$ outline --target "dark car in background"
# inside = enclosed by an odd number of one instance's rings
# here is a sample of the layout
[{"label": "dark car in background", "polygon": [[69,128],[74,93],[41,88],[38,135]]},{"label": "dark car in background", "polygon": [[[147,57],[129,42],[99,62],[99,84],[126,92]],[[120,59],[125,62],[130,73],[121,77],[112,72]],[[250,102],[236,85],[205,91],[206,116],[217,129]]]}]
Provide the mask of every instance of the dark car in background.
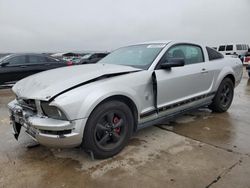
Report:
[{"label": "dark car in background", "polygon": [[110,53],[92,53],[88,54],[82,57],[79,63],[80,64],[92,64],[96,63],[100,60],[108,55]]},{"label": "dark car in background", "polygon": [[67,66],[73,64],[71,63],[48,56],[40,54],[12,54],[4,57],[0,58],[0,85],[3,85],[12,84],[21,79],[33,74],[43,71],[56,68]]}]

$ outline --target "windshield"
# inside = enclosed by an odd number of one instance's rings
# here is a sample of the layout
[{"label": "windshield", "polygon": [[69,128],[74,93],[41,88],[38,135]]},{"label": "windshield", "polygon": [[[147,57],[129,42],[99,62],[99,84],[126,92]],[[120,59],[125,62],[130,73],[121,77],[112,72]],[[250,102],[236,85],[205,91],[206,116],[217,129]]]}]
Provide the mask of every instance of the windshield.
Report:
[{"label": "windshield", "polygon": [[130,66],[142,69],[148,69],[158,55],[165,46],[165,44],[142,44],[144,45],[139,45],[124,47],[117,50],[116,50],[98,62],[99,63],[106,64],[110,64],[123,65]]},{"label": "windshield", "polygon": [[10,57],[12,55],[8,55],[4,56],[0,58],[0,62]]}]

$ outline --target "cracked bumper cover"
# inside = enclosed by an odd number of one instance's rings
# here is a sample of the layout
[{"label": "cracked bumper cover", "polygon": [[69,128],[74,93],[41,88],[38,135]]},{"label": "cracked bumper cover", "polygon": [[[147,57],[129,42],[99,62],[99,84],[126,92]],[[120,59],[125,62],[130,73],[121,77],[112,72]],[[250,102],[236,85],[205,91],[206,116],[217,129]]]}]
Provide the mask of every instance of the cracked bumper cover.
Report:
[{"label": "cracked bumper cover", "polygon": [[39,143],[46,146],[63,148],[66,147],[72,147],[80,145],[82,141],[83,133],[83,129],[86,123],[87,118],[76,120],[70,121],[58,120],[46,117],[40,116],[24,110],[21,106],[20,107],[15,99],[7,105],[10,111],[10,120],[13,127],[14,134],[17,139],[20,132],[20,127],[24,128],[26,133]]}]

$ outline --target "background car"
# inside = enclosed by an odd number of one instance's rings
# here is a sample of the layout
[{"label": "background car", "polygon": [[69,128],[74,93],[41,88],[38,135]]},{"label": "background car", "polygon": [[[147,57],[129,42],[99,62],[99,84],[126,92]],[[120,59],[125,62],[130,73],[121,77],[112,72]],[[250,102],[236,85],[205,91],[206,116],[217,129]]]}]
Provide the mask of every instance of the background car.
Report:
[{"label": "background car", "polygon": [[11,54],[13,55],[8,55],[0,59],[0,85],[7,84],[12,84],[21,79],[33,74],[43,71],[60,67],[71,65],[72,63],[68,62],[44,55],[38,54]]},{"label": "background car", "polygon": [[243,62],[244,57],[248,52],[249,46],[246,44],[229,44],[227,45],[221,45],[218,47],[218,51],[225,55],[232,56],[238,56],[242,61]]},{"label": "background car", "polygon": [[91,64],[96,63],[100,60],[108,55],[110,53],[90,53],[92,54],[88,54],[84,56],[83,56],[79,63],[80,64]]}]

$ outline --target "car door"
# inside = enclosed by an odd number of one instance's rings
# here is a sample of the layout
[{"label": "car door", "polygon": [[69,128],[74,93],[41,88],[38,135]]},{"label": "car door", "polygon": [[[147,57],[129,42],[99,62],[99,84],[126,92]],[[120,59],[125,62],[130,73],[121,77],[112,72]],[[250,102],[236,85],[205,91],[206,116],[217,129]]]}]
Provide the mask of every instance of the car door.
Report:
[{"label": "car door", "polygon": [[0,84],[10,84],[15,82],[27,76],[27,64],[28,64],[26,55],[19,55],[15,56],[12,56],[2,62],[4,65],[0,67]]},{"label": "car door", "polygon": [[29,73],[30,75],[43,71],[51,69],[50,66],[51,66],[50,62],[47,62],[47,60],[45,56],[39,55],[28,55],[29,65],[29,71],[30,69]]},{"label": "car door", "polygon": [[45,58],[41,56],[37,55],[34,54],[33,56],[33,54],[31,55],[26,56],[28,57],[29,67],[29,75],[30,75],[40,72],[44,70]]},{"label": "car door", "polygon": [[209,70],[207,62],[206,63],[203,51],[201,47],[196,45],[188,44],[178,44],[180,45],[175,45],[169,48],[163,57],[160,63],[171,60],[171,58],[183,58],[185,61],[185,65],[181,67],[173,67],[168,70],[159,69],[155,70],[156,77],[157,81],[157,105],[158,109],[159,109],[175,104],[178,106],[182,104],[186,104],[185,101],[201,96],[208,93],[212,85],[213,79],[213,72]]}]

